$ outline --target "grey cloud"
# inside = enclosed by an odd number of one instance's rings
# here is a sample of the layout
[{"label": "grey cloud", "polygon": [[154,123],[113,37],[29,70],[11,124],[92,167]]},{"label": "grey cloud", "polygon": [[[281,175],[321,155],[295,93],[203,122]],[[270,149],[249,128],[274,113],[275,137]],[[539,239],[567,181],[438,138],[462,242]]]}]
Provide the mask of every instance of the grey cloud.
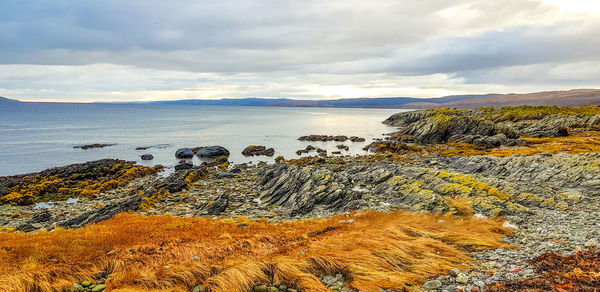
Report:
[{"label": "grey cloud", "polygon": [[486,91],[484,86],[506,85],[525,86],[527,74],[537,74],[530,84],[594,85],[596,77],[584,70],[565,70],[567,64],[593,64],[600,60],[600,41],[596,35],[600,28],[599,12],[579,17],[563,15],[555,7],[543,4],[542,0],[434,0],[412,1],[382,0],[306,1],[161,1],[157,0],[127,1],[8,0],[0,2],[0,64],[12,64],[20,67],[0,66],[0,87],[9,93],[30,94],[37,92],[45,96],[58,96],[70,92],[72,98],[88,93],[96,98],[110,98],[110,91],[140,93],[146,91],[167,92],[171,90],[198,92],[204,90],[227,96],[303,97],[314,92],[306,89],[318,86],[425,88],[462,92],[466,89]]}]

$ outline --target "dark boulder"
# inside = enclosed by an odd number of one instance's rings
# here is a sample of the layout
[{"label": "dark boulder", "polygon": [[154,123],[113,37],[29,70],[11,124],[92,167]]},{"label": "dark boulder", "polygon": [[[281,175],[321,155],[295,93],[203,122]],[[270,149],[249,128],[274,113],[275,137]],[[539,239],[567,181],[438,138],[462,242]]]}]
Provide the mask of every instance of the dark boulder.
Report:
[{"label": "dark boulder", "polygon": [[154,158],[152,154],[143,154],[145,155],[141,155],[141,159],[144,160],[153,160],[153,158]]},{"label": "dark boulder", "polygon": [[192,158],[194,155],[192,149],[188,148],[180,148],[182,149],[178,149],[175,154],[176,158],[183,159]]},{"label": "dark boulder", "polygon": [[199,157],[210,157],[229,156],[230,152],[225,148],[221,146],[210,146],[206,147],[202,147],[197,151],[196,155]]}]

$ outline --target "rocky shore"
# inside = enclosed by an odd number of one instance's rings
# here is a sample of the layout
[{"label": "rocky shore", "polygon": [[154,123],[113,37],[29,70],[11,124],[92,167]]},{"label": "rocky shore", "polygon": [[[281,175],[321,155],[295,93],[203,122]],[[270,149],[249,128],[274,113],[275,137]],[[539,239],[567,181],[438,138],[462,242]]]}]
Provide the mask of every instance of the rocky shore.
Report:
[{"label": "rocky shore", "polygon": [[[227,161],[228,150],[218,146],[180,149],[176,155],[181,159],[218,153],[222,158],[197,166],[181,167],[168,176],[159,175],[160,169],[137,166],[130,162],[108,159],[51,169],[38,173],[0,178],[0,227],[3,232],[35,232],[81,227],[108,219],[122,212],[132,212],[145,216],[158,216],[265,219],[271,222],[324,218],[356,211],[375,211],[390,212],[398,210],[427,214],[431,213],[469,220],[502,219],[502,227],[513,232],[504,238],[505,248],[469,251],[475,262],[469,267],[458,267],[433,276],[409,290],[442,291],[512,291],[521,289],[569,291],[595,291],[600,283],[598,265],[581,267],[575,263],[551,277],[543,273],[552,269],[552,259],[567,261],[578,252],[589,262],[600,261],[596,250],[600,238],[600,108],[595,105],[576,108],[544,107],[484,108],[470,110],[436,109],[399,113],[383,121],[399,129],[384,140],[372,142],[363,156],[335,156],[307,147],[302,153],[315,150],[316,156],[286,160],[280,157],[275,164],[232,164]],[[353,275],[322,273],[317,279],[328,289],[336,291],[357,291],[352,287]],[[272,279],[252,286],[254,291],[297,291],[298,286],[278,285]],[[298,138],[303,141],[361,141],[359,137],[312,135]],[[244,150],[244,155],[274,155],[265,146],[251,146]],[[97,290],[88,289],[92,284],[78,282],[75,287],[77,291],[103,291],[104,286]],[[570,272],[584,274],[591,280],[564,275]],[[103,285],[108,276],[98,278],[94,285]],[[551,262],[540,268],[541,258]],[[201,291],[204,286],[195,286],[189,290]]]}]

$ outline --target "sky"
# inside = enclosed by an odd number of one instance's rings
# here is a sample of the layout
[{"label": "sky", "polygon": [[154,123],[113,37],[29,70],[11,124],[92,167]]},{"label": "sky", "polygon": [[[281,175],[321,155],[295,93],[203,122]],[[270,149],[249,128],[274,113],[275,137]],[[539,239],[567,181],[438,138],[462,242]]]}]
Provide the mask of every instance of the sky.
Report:
[{"label": "sky", "polygon": [[283,1],[279,0],[245,1],[83,0],[2,0],[0,4],[0,96],[27,101],[133,101],[259,97],[268,98],[323,99],[370,97],[435,97],[458,94],[519,93],[580,88],[600,88],[600,1],[594,0],[410,0],[331,1],[315,0]]}]

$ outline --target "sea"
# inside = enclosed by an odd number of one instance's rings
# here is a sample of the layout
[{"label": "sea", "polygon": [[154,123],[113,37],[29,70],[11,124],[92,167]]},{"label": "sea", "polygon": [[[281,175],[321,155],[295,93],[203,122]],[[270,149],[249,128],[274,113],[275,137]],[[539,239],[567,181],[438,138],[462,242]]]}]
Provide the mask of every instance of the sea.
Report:
[{"label": "sea", "polygon": [[[217,145],[227,148],[231,154],[229,160],[235,163],[264,161],[271,164],[274,158],[281,155],[287,159],[302,157],[294,153],[310,144],[330,151],[338,151],[335,145],[344,144],[351,148],[344,154],[353,155],[367,154],[362,148],[374,139],[383,138],[386,133],[394,132],[394,128],[386,125],[381,122],[391,115],[406,110],[398,109],[315,108],[279,107],[173,105],[139,104],[72,104],[50,103],[26,103],[17,105],[0,105],[0,176],[5,176],[35,172],[54,167],[106,158],[117,158],[148,166],[160,164],[170,169],[180,161],[174,155],[177,149]],[[296,139],[302,135],[319,134],[357,136],[365,138],[366,142],[304,142]],[[240,152],[249,145],[262,145],[275,148],[275,156],[244,157]],[[73,146],[97,143],[115,144],[109,147],[83,150]],[[155,158],[150,161],[141,161],[141,154],[152,154]],[[201,164],[200,159],[194,156],[193,164]],[[146,150],[135,150],[139,147],[151,147]]]}]

